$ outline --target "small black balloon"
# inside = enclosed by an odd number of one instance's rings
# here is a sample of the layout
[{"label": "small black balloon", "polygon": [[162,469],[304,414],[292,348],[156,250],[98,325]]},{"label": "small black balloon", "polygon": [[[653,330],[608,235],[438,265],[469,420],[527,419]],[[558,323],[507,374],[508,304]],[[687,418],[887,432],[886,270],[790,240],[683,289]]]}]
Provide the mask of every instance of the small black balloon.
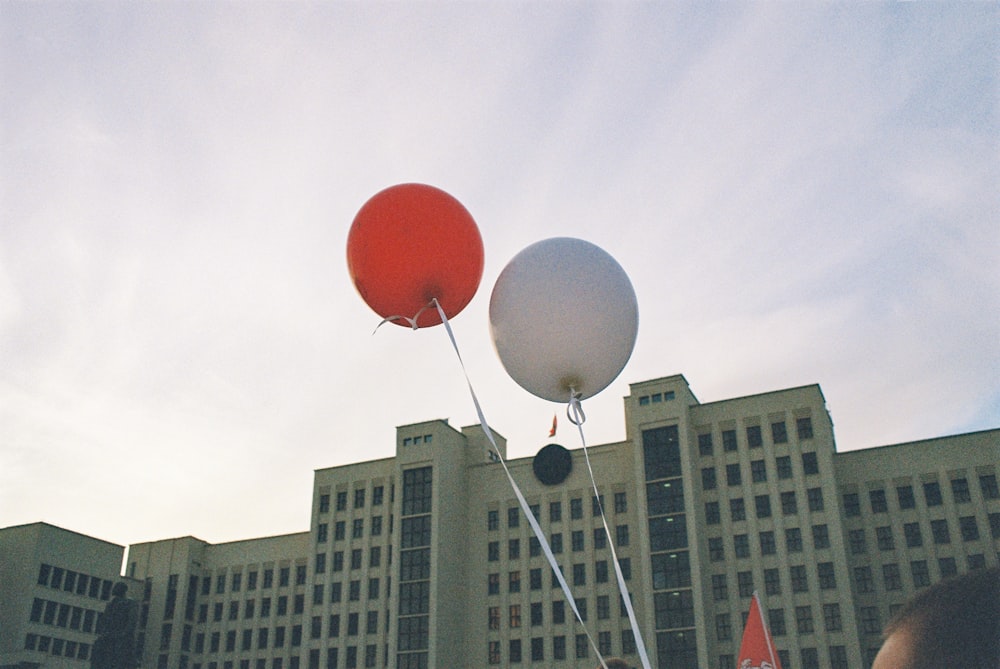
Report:
[{"label": "small black balloon", "polygon": [[542,448],[533,459],[533,471],[537,479],[545,485],[557,485],[565,481],[572,470],[572,456],[568,450],[557,444],[549,444]]}]

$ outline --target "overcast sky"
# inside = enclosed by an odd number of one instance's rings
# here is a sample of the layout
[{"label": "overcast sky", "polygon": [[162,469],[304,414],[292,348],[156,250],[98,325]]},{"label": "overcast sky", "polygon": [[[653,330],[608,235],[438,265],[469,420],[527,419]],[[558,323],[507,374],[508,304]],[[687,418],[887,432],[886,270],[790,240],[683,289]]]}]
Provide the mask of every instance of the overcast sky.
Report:
[{"label": "overcast sky", "polygon": [[[585,404],[590,445],[624,438],[622,399],[631,383],[682,372],[702,403],[818,382],[824,391],[840,451],[1000,427],[1000,184],[999,6],[995,3],[163,3],[6,1],[0,12],[0,527],[41,520],[121,544],[188,535],[216,542],[306,530],[314,469],[393,455],[395,426],[444,417],[456,428],[478,422],[461,370],[443,328],[382,327],[351,284],[345,261],[347,232],[358,209],[374,192],[412,180],[448,190],[474,215],[483,237],[486,261],[480,292],[452,325],[490,426],[509,439],[510,457],[529,457],[545,445],[553,414],[564,408],[529,395],[506,375],[491,345],[487,310],[495,278],[518,250],[553,235],[585,238],[617,258],[635,286],[640,314],[637,348],[618,380]],[[580,438],[563,424],[556,441],[576,449]]]}]

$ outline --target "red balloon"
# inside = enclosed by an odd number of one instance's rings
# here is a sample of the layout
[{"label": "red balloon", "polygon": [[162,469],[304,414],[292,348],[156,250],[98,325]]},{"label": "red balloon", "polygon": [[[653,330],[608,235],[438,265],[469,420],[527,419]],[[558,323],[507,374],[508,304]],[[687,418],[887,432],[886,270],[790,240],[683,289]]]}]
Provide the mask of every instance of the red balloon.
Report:
[{"label": "red balloon", "polygon": [[[368,305],[383,318],[397,316],[416,320],[417,327],[426,327],[441,324],[441,318],[434,307],[423,310],[435,297],[449,320],[469,303],[477,291],[483,272],[484,254],[481,236],[473,218],[460,202],[444,191],[424,184],[408,183],[389,187],[370,198],[357,213],[348,235],[347,256],[348,269],[357,290]],[[394,323],[409,327],[411,323],[397,318]]]}]

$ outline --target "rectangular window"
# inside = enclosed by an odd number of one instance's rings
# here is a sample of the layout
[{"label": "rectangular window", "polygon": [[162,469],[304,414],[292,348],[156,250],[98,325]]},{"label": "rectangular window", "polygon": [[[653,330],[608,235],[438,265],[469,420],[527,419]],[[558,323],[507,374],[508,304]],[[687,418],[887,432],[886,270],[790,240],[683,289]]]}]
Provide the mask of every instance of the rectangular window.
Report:
[{"label": "rectangular window", "polygon": [[698,435],[698,439],[699,455],[704,456],[709,456],[713,455],[713,443],[712,434],[710,433],[703,433]]},{"label": "rectangular window", "polygon": [[848,543],[851,554],[864,554],[866,551],[866,535],[864,529],[855,529],[848,532]]},{"label": "rectangular window", "polygon": [[924,587],[930,585],[930,576],[928,566],[926,560],[911,561],[911,574],[914,586],[916,588]]},{"label": "rectangular window", "polygon": [[740,597],[750,597],[753,593],[753,581],[752,572],[749,571],[737,572],[738,589]]},{"label": "rectangular window", "polygon": [[888,507],[884,489],[878,489],[869,491],[871,510],[873,514],[878,513],[884,513],[888,511]]},{"label": "rectangular window", "polygon": [[430,513],[432,508],[432,467],[424,467],[403,471],[403,487],[402,516]]},{"label": "rectangular window", "polygon": [[772,555],[776,553],[776,543],[774,531],[767,530],[769,531],[761,531],[759,534],[760,550],[762,555]]},{"label": "rectangular window", "polygon": [[737,450],[737,442],[735,430],[723,430],[722,433],[723,447],[725,452],[733,452]]},{"label": "rectangular window", "polygon": [[778,422],[772,422],[771,425],[772,440],[774,444],[787,443],[788,439],[786,424],[783,420]]},{"label": "rectangular window", "polygon": [[715,467],[708,467],[701,469],[702,490],[712,490],[717,487],[716,472]]},{"label": "rectangular window", "polygon": [[808,592],[808,580],[805,566],[801,565],[796,565],[789,568],[791,588],[793,593],[804,592]]},{"label": "rectangular window", "polygon": [[911,509],[915,508],[915,498],[912,486],[908,485],[896,487],[899,509]]},{"label": "rectangular window", "polygon": [[902,589],[902,584],[900,572],[898,564],[894,563],[889,563],[882,566],[884,588],[887,591],[897,591]]},{"label": "rectangular window", "polygon": [[824,511],[824,501],[822,492],[822,488],[816,488],[811,488],[807,489],[807,499],[809,510],[812,512]]},{"label": "rectangular window", "polygon": [[796,423],[797,435],[799,440],[805,440],[813,438],[813,429],[811,421],[811,417],[796,418]]},{"label": "rectangular window", "polygon": [[731,518],[733,522],[738,522],[746,519],[745,502],[743,498],[730,499],[730,508]]},{"label": "rectangular window", "polygon": [[714,562],[725,561],[724,545],[722,537],[713,537],[708,539],[708,545],[710,561]]},{"label": "rectangular window", "polygon": [[828,528],[829,527],[825,524],[812,525],[812,531],[814,548],[818,550],[825,549],[830,547],[830,542]]},{"label": "rectangular window", "polygon": [[951,480],[951,484],[953,496],[956,503],[966,503],[971,501],[971,496],[968,481],[966,478],[957,478]]},{"label": "rectangular window", "polygon": [[616,546],[629,546],[629,525],[616,525]]},{"label": "rectangular window", "polygon": [[957,565],[956,560],[952,557],[944,557],[938,559],[938,565],[941,576],[941,578],[945,578],[957,575]]},{"label": "rectangular window", "polygon": [[998,483],[996,475],[992,474],[979,475],[980,488],[984,499],[1000,499],[1000,487]]},{"label": "rectangular window", "polygon": [[765,593],[768,595],[780,595],[781,593],[780,571],[776,568],[768,568],[764,570]]},{"label": "rectangular window", "polygon": [[784,613],[784,609],[779,608],[777,609],[768,609],[768,624],[773,636],[784,636],[786,633],[786,629]]},{"label": "rectangular window", "polygon": [[363,489],[356,489],[354,492],[354,508],[357,509],[364,508],[365,502],[366,491],[362,488]]},{"label": "rectangular window", "polygon": [[715,501],[705,503],[705,516],[706,524],[709,525],[719,524],[721,521],[721,517],[719,503]]},{"label": "rectangular window", "polygon": [[891,526],[881,526],[876,528],[876,537],[879,550],[884,551],[889,551],[894,550],[894,541]]},{"label": "rectangular window", "polygon": [[904,535],[907,547],[918,547],[922,546],[922,535],[919,523],[916,522],[912,523],[904,523]]},{"label": "rectangular window", "polygon": [[728,593],[727,578],[726,574],[716,574],[712,576],[712,585],[713,599],[716,601],[725,601],[728,597]]},{"label": "rectangular window", "polygon": [[805,475],[813,475],[819,473],[817,454],[814,452],[807,452],[802,454],[803,471]]},{"label": "rectangular window", "polygon": [[614,494],[614,507],[615,513],[626,513],[628,509],[627,500],[627,494],[624,492],[618,492]]},{"label": "rectangular window", "polygon": [[779,479],[784,480],[793,478],[793,471],[790,456],[779,456],[775,458],[776,469]]},{"label": "rectangular window", "polygon": [[518,538],[508,540],[508,560],[516,560],[520,558],[520,543]]},{"label": "rectangular window", "polygon": [[975,516],[967,516],[959,518],[960,531],[963,541],[967,542],[971,541],[975,541],[979,539],[980,535],[977,523]]},{"label": "rectangular window", "polygon": [[[717,641],[728,641],[732,639],[732,634],[730,618],[730,614],[726,613],[716,614],[715,622],[716,634]],[[772,627],[772,634],[773,632],[773,625]]]},{"label": "rectangular window", "polygon": [[521,591],[520,571],[511,571],[508,575],[508,591],[511,593],[516,593]]},{"label": "rectangular window", "polygon": [[495,531],[499,529],[499,512],[495,510],[488,511],[487,527],[488,531]]},{"label": "rectangular window", "polygon": [[936,482],[924,482],[923,487],[926,505],[929,507],[940,506],[942,503],[942,497],[939,483],[935,481]]},{"label": "rectangular window", "polygon": [[766,482],[767,477],[766,462],[762,458],[761,460],[757,460],[751,461],[751,478],[754,483]]},{"label": "rectangular window", "polygon": [[583,502],[582,498],[574,498],[570,500],[570,512],[572,521],[573,520],[583,519]]},{"label": "rectangular window", "polygon": [[786,491],[780,493],[780,499],[783,515],[793,515],[797,514],[797,500],[795,491]]},{"label": "rectangular window", "polygon": [[808,605],[795,607],[797,632],[800,634],[809,634],[814,632],[814,629],[812,613],[812,607]]},{"label": "rectangular window", "polygon": [[837,632],[842,630],[842,617],[839,603],[828,603],[823,605],[824,630],[828,632]]},{"label": "rectangular window", "polygon": [[733,537],[734,543],[734,553],[737,558],[746,558],[750,556],[749,543],[748,534],[738,534]]},{"label": "rectangular window", "polygon": [[550,522],[561,522],[561,503],[557,501],[550,503],[549,508]]},{"label": "rectangular window", "polygon": [[645,476],[646,481],[677,477],[682,475],[679,436],[678,426],[668,426],[643,431],[643,452]]},{"label": "rectangular window", "polygon": [[732,486],[737,486],[742,483],[740,465],[737,463],[726,465],[726,471],[727,485]]},{"label": "rectangular window", "polygon": [[771,507],[769,495],[757,495],[755,498],[755,509],[757,518],[767,518],[771,516]]},{"label": "rectangular window", "polygon": [[507,522],[508,528],[517,528],[519,525],[519,515],[520,511],[518,507],[509,507],[507,511],[507,515],[508,517]]},{"label": "rectangular window", "polygon": [[785,530],[786,548],[787,552],[791,553],[800,552],[803,550],[803,546],[800,528],[789,528]]},{"label": "rectangular window", "polygon": [[749,448],[760,448],[763,444],[761,427],[757,425],[746,427],[747,440]]},{"label": "rectangular window", "polygon": [[836,582],[834,564],[831,562],[822,562],[817,565],[818,582],[821,590],[836,589]]},{"label": "rectangular window", "polygon": [[585,550],[585,533],[581,530],[574,530],[571,534],[571,544],[573,552],[579,552]]},{"label": "rectangular window", "polygon": [[843,496],[843,505],[846,517],[859,517],[861,513],[859,497],[858,493],[845,493]]}]

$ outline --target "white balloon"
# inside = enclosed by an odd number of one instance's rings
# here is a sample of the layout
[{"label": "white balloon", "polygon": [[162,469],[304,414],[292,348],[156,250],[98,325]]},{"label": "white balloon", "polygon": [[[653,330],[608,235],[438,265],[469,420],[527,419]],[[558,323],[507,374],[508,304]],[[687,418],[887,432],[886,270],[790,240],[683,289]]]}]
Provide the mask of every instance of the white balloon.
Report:
[{"label": "white balloon", "polygon": [[601,248],[580,239],[560,237],[540,241],[524,249],[511,260],[500,274],[493,289],[489,310],[491,332],[495,349],[507,373],[525,390],[546,400],[566,403],[574,392],[582,399],[595,395],[609,385],[619,374],[631,356],[638,330],[638,310],[636,297],[629,278],[617,261]]}]

